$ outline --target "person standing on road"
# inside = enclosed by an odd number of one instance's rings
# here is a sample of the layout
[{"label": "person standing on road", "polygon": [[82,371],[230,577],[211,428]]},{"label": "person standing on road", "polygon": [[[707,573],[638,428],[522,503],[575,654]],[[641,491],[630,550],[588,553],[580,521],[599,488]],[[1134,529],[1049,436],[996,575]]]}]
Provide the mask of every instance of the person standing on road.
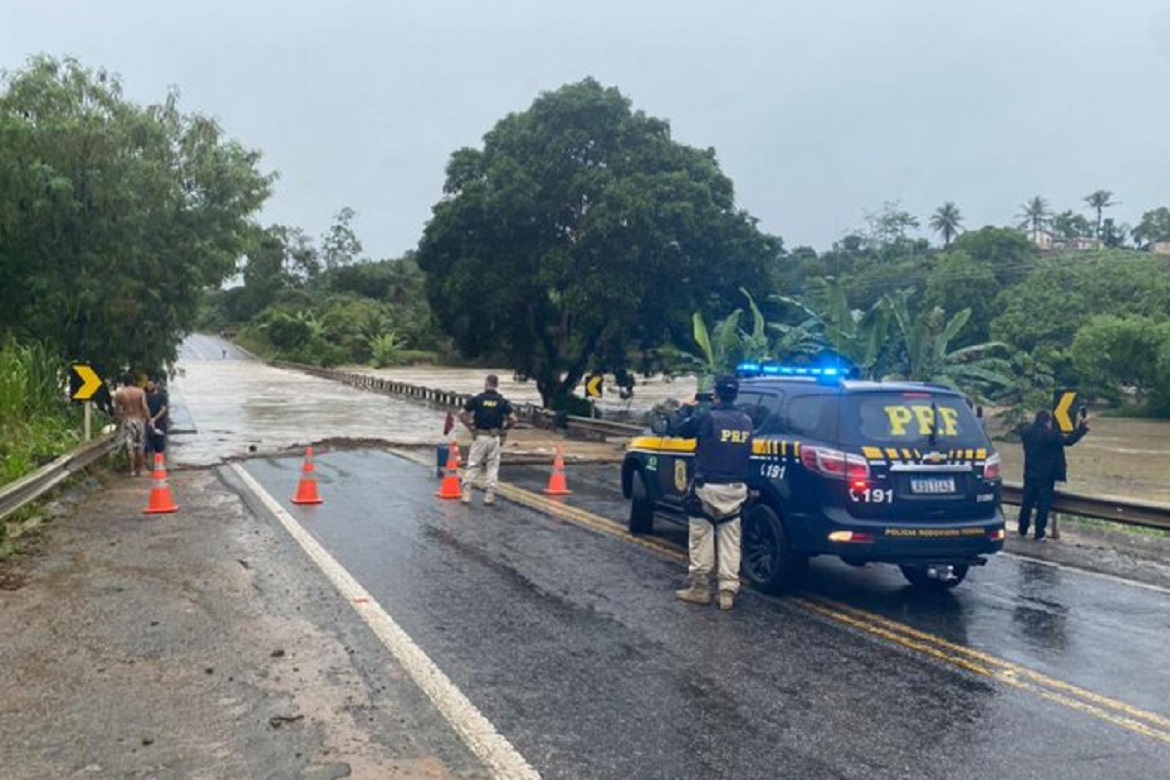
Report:
[{"label": "person standing on road", "polygon": [[145,429],[150,415],[144,391],[136,385],[134,375],[128,372],[123,377],[123,385],[113,395],[115,417],[119,424],[122,441],[126,449],[129,462],[129,473],[133,476],[141,475],[144,457]]},{"label": "person standing on road", "polygon": [[688,534],[690,587],[675,592],[678,598],[689,603],[704,605],[711,603],[710,576],[713,570],[717,571],[719,608],[725,610],[731,609],[740,586],[739,575],[741,552],[741,514],[748,497],[747,479],[749,475],[753,424],[750,417],[733,406],[739,390],[738,380],[732,375],[721,375],[715,381],[712,406],[709,410],[696,412],[694,400],[685,401],[670,425],[670,435],[697,439],[693,475],[684,503],[688,516]]},{"label": "person standing on road", "polygon": [[1049,511],[1054,498],[1055,482],[1067,480],[1067,464],[1064,447],[1075,445],[1089,430],[1086,416],[1082,413],[1078,429],[1068,436],[1053,428],[1053,415],[1047,410],[1039,410],[1035,416],[1034,423],[1021,433],[1024,453],[1024,484],[1018,524],[1019,535],[1026,537],[1030,528],[1032,512],[1035,508],[1035,541],[1045,541]]},{"label": "person standing on road", "polygon": [[485,378],[485,391],[468,400],[460,414],[460,420],[471,432],[473,437],[463,478],[461,502],[468,505],[472,501],[471,490],[479,474],[484,472],[484,505],[494,504],[501,456],[501,446],[506,436],[506,431],[515,426],[517,420],[510,402],[498,392],[498,377],[491,373]]},{"label": "person standing on road", "polygon": [[166,436],[169,425],[169,400],[167,391],[160,386],[154,378],[147,380],[145,396],[149,414],[146,426],[145,439],[145,454],[148,461],[156,454],[165,453],[166,445]]}]

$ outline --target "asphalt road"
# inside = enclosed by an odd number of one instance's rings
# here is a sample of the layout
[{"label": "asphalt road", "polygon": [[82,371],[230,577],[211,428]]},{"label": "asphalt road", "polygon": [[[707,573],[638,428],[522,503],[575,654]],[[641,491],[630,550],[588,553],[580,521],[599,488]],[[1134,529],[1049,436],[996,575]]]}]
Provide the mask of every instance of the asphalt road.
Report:
[{"label": "asphalt road", "polygon": [[[353,601],[376,604],[539,775],[548,778],[757,778],[1148,778],[1165,776],[1170,760],[1170,677],[1158,665],[1170,621],[1167,592],[1020,558],[999,556],[951,595],[926,597],[905,588],[896,570],[815,563],[802,593],[778,599],[747,592],[731,614],[680,604],[670,592],[683,581],[680,533],[666,525],[650,542],[629,539],[619,529],[624,510],[603,470],[576,469],[569,475],[575,496],[542,512],[506,500],[492,510],[437,500],[433,469],[381,451],[338,451],[317,457],[323,506],[303,508],[290,504],[303,465],[298,458],[254,459],[244,467],[290,518],[368,595]],[[516,468],[505,473],[511,483],[537,491],[548,477],[542,469]],[[542,507],[541,500],[513,488],[511,497]]]}]

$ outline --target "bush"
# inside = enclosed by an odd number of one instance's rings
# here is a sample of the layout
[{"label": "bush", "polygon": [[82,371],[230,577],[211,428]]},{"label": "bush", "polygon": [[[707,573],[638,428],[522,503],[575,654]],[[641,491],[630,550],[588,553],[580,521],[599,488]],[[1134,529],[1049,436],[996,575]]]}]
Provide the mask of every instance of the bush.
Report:
[{"label": "bush", "polygon": [[41,344],[22,345],[9,341],[0,345],[0,484],[15,480],[69,450],[80,441],[80,428],[77,413],[70,406],[61,389],[61,372],[64,362]]}]

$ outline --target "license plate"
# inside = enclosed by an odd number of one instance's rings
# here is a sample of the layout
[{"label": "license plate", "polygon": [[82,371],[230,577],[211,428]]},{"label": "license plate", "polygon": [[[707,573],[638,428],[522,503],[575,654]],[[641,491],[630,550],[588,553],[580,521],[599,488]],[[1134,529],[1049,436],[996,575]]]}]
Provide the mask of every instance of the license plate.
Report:
[{"label": "license plate", "polygon": [[955,492],[955,482],[954,477],[917,477],[910,480],[911,491],[916,494],[938,495],[939,494],[951,494]]}]

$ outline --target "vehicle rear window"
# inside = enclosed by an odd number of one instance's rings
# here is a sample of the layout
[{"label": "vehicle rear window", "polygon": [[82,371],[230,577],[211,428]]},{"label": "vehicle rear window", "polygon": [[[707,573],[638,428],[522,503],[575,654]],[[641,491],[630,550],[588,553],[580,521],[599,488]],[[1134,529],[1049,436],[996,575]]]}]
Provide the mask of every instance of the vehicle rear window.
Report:
[{"label": "vehicle rear window", "polygon": [[842,400],[841,410],[840,439],[843,444],[927,448],[987,447],[989,442],[982,424],[962,397],[949,394],[926,391],[917,392],[885,391],[847,394]]}]

